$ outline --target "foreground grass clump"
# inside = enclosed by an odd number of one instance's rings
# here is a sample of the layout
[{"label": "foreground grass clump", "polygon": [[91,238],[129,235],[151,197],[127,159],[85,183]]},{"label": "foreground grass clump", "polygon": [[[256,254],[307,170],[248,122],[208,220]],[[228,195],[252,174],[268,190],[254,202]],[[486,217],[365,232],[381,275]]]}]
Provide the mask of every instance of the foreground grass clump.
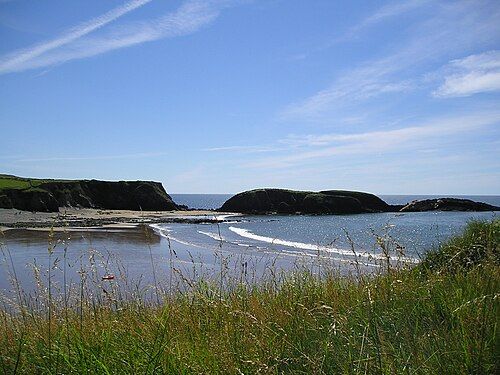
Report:
[{"label": "foreground grass clump", "polygon": [[256,286],[238,287],[221,295],[216,286],[200,282],[194,291],[168,298],[162,306],[148,306],[140,301],[95,305],[82,301],[83,310],[65,309],[57,304],[44,316],[27,313],[12,315],[2,312],[0,331],[0,368],[6,373],[89,373],[93,374],[144,373],[198,373],[249,374],[258,373],[333,374],[337,373],[358,374],[372,373],[393,374],[493,374],[499,371],[499,340],[498,336],[500,275],[498,252],[500,221],[488,223],[471,223],[463,235],[452,240],[433,252],[412,270],[391,270],[379,276],[348,278],[329,273],[320,278],[308,272],[295,274],[278,285],[271,280]]},{"label": "foreground grass clump", "polygon": [[500,265],[500,252],[498,248],[500,241],[500,220],[496,220],[491,223],[482,222],[478,221],[469,223],[462,235],[452,239],[438,249],[428,253],[422,263],[420,269],[426,269],[431,272],[463,272],[478,266],[492,264]]}]

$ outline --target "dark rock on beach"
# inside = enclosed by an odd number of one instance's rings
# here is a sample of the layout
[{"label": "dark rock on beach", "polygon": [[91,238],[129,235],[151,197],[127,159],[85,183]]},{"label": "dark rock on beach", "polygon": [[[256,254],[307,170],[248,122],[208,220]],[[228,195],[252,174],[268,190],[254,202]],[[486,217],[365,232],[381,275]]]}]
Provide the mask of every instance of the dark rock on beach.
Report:
[{"label": "dark rock on beach", "polygon": [[413,212],[436,211],[499,211],[500,207],[493,206],[485,203],[472,201],[467,199],[447,198],[441,198],[437,199],[418,200],[409,203],[400,209],[401,212]]}]

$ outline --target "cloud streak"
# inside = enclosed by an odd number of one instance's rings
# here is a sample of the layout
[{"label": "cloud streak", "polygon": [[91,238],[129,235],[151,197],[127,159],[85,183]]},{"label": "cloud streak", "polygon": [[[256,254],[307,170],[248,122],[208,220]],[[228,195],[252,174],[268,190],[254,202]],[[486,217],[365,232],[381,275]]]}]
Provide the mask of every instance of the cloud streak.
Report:
[{"label": "cloud streak", "polygon": [[33,60],[43,54],[65,45],[90,33],[104,26],[130,12],[152,1],[153,0],[133,0],[113,9],[102,15],[72,28],[61,35],[53,39],[19,51],[9,54],[0,61],[0,72],[16,71],[16,67],[21,66]]},{"label": "cloud streak", "polygon": [[365,155],[381,153],[385,154],[400,150],[417,150],[421,147],[428,148],[434,144],[439,148],[441,143],[445,143],[457,135],[500,124],[500,112],[494,111],[460,116],[434,119],[424,123],[391,130],[371,131],[359,133],[337,133],[316,135],[290,136],[278,142],[289,146],[286,154],[274,157],[265,158],[252,162],[248,166],[259,168],[284,168],[299,164],[305,161],[342,155]]},{"label": "cloud streak", "polygon": [[448,67],[449,72],[444,78],[444,82],[432,95],[443,98],[452,97],[459,97],[470,96],[478,93],[500,91],[500,51],[496,50],[487,52],[481,54],[471,55],[462,59],[453,60]]},{"label": "cloud streak", "polygon": [[202,151],[213,152],[232,152],[236,151],[244,153],[257,153],[274,152],[282,150],[284,148],[280,148],[265,146],[246,146],[237,145],[233,146],[225,146],[208,148],[202,149]]},{"label": "cloud streak", "polygon": [[132,159],[151,158],[155,157],[164,156],[169,153],[163,152],[150,152],[148,153],[142,153],[126,154],[112,155],[90,156],[83,156],[75,157],[71,156],[53,157],[31,158],[23,158],[14,161],[19,162],[25,162],[29,163],[38,162],[56,162],[63,161],[61,162],[72,161],[90,161],[105,160],[128,159]]},{"label": "cloud streak", "polygon": [[290,104],[281,111],[279,117],[284,120],[305,119],[315,119],[335,110],[386,94],[408,92],[425,85],[424,79],[428,65],[450,55],[462,54],[467,50],[491,43],[500,32],[498,20],[500,9],[492,2],[485,1],[482,7],[472,2],[461,2],[438,4],[422,1],[407,2],[400,10],[397,5],[392,9],[383,8],[354,28],[363,28],[365,24],[378,23],[392,15],[427,4],[426,11],[428,15],[409,28],[411,36],[394,52],[383,57],[365,61],[356,67],[343,71],[331,85],[301,100]]},{"label": "cloud streak", "polygon": [[103,15],[76,27],[54,39],[31,48],[13,53],[0,60],[0,74],[58,65],[74,59],[80,59],[94,56],[114,50],[160,39],[185,35],[195,32],[202,27],[207,25],[218,17],[221,8],[231,3],[227,1],[213,1],[191,0],[184,3],[176,10],[157,18],[138,22],[132,22],[116,26],[96,36],[87,35],[129,12],[152,1],[150,0],[136,0],[127,3]]},{"label": "cloud streak", "polygon": [[399,1],[385,5],[380,8],[374,13],[366,18],[356,25],[351,28],[345,35],[336,41],[343,41],[351,38],[361,31],[391,18],[399,16],[419,8],[433,1],[431,0],[409,0],[405,1]]}]

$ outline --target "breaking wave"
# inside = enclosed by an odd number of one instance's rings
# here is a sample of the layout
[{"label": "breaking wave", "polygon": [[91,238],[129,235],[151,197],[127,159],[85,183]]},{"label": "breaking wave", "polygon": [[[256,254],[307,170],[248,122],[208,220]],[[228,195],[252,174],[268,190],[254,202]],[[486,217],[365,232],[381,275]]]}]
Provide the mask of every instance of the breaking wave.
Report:
[{"label": "breaking wave", "polygon": [[[329,246],[325,246],[314,244],[290,241],[282,239],[269,237],[256,234],[246,229],[234,227],[229,227],[229,230],[237,234],[242,237],[254,240],[271,244],[292,247],[298,249],[320,252],[324,252],[341,255],[349,257],[354,257],[354,256],[372,259],[385,259],[384,255],[368,253],[366,252],[356,252],[356,254],[349,250],[340,249]],[[404,257],[391,257],[389,258],[394,261],[419,262],[416,259]]]}]

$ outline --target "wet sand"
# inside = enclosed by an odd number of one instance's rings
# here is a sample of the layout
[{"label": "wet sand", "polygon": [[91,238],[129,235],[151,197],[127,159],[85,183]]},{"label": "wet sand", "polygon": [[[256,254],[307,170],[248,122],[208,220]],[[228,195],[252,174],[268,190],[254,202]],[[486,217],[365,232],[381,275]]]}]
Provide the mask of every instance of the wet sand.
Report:
[{"label": "wet sand", "polygon": [[25,228],[43,230],[54,229],[55,231],[87,228],[87,230],[93,228],[121,229],[132,228],[142,224],[165,223],[172,222],[191,223],[214,222],[219,221],[218,216],[226,215],[223,213],[206,210],[172,211],[139,211],[117,210],[84,209],[70,208],[61,208],[59,212],[34,212],[22,211],[14,209],[0,209],[0,231],[6,231],[13,228]]}]

